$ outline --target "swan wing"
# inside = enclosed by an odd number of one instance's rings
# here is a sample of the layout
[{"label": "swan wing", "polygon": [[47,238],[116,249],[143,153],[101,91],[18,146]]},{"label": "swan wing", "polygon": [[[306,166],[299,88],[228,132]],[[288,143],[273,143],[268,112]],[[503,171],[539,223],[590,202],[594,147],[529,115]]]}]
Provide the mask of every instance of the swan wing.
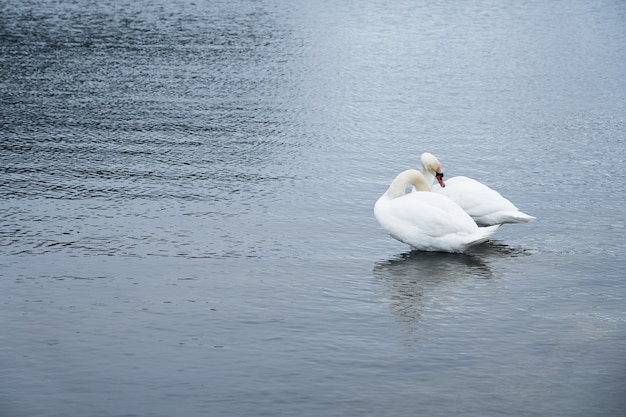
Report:
[{"label": "swan wing", "polygon": [[512,223],[527,222],[535,218],[522,212],[509,200],[504,197],[497,191],[480,182],[470,178],[462,176],[457,176],[446,181],[446,187],[442,188],[437,185],[433,185],[433,192],[447,196],[460,206],[479,224],[486,225],[490,225],[506,223]]},{"label": "swan wing", "polygon": [[497,227],[489,230],[480,230],[473,220],[456,204],[445,196],[427,192],[414,192],[394,199],[380,198],[375,206],[375,215],[380,224],[392,237],[413,247],[420,250],[439,250],[453,252],[460,252],[464,250],[470,245],[484,241],[494,232]]},{"label": "swan wing", "polygon": [[411,230],[418,230],[422,234],[433,237],[439,237],[458,232],[473,232],[478,228],[471,218],[457,205],[446,197],[428,192],[421,192],[417,191],[388,201],[384,209],[384,217],[387,222],[400,229]]}]

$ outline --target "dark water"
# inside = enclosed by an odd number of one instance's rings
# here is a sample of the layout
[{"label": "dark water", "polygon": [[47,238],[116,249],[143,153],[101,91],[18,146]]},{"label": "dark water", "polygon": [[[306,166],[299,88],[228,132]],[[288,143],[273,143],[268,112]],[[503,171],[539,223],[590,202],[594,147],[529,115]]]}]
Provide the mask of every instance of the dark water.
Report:
[{"label": "dark water", "polygon": [[[626,262],[625,251],[626,7],[622,1],[438,2],[396,2],[148,1],[118,2],[11,0],[0,3],[0,246],[0,416],[613,416],[626,415]],[[434,152],[443,162],[447,177],[466,174],[493,186],[538,221],[501,227],[494,240],[462,255],[412,253],[382,232],[373,216],[372,205],[398,171],[416,166],[422,151]]]}]

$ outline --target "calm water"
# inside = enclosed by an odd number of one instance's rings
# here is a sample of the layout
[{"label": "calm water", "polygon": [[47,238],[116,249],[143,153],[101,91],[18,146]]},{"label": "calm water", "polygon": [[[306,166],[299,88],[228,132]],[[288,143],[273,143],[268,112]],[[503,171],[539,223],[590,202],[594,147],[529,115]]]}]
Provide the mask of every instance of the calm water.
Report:
[{"label": "calm water", "polygon": [[[0,416],[40,416],[626,416],[626,283],[625,228],[626,134],[626,5],[620,1],[438,2],[234,1],[6,1],[0,4],[0,374]],[[528,224],[503,226],[491,241],[462,255],[412,253],[382,232],[371,212],[375,201],[399,171],[416,166],[423,151],[431,151],[443,162],[447,177],[465,174],[491,185],[539,220]]]}]

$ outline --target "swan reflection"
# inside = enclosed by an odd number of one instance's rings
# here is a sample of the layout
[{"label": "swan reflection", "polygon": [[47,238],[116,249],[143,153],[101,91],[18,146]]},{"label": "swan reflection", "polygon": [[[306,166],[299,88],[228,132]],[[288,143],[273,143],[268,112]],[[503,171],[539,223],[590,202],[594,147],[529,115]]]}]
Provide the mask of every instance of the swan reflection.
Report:
[{"label": "swan reflection", "polygon": [[510,257],[510,258],[522,256],[528,256],[535,252],[534,251],[523,247],[508,245],[500,241],[492,240],[484,244],[472,247],[467,253],[470,255],[486,259],[490,257],[495,257],[499,259],[506,257]]},{"label": "swan reflection", "polygon": [[491,241],[475,247],[472,252],[463,254],[435,252],[421,252],[417,251],[407,252],[397,255],[390,259],[379,261],[374,265],[373,275],[384,283],[389,293],[389,302],[393,311],[401,321],[408,323],[414,323],[420,320],[425,311],[431,309],[428,304],[432,302],[433,293],[437,301],[437,306],[432,308],[433,311],[437,309],[447,310],[450,306],[443,302],[444,296],[437,297],[437,291],[442,291],[442,287],[448,287],[444,295],[452,297],[461,290],[457,284],[471,279],[491,279],[494,275],[489,260],[515,257],[530,254],[525,249],[512,247],[497,241]]},{"label": "swan reflection", "polygon": [[469,278],[475,278],[490,279],[493,274],[491,268],[480,256],[467,254],[460,254],[433,252],[423,252],[413,251],[400,254],[390,259],[377,262],[373,272],[375,277],[384,282],[389,292],[389,300],[391,308],[401,321],[409,323],[418,321],[424,309],[426,295],[435,291],[438,287]]}]

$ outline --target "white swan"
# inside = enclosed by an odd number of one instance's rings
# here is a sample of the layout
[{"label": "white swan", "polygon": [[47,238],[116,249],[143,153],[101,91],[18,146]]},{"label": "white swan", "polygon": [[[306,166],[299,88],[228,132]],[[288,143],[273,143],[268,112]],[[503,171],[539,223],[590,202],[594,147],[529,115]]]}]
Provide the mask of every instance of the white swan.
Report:
[{"label": "white swan", "polygon": [[[429,153],[421,154],[422,172],[428,184],[432,184],[431,190],[436,193],[445,195],[462,207],[474,220],[478,225],[487,226],[508,223],[524,223],[535,219],[535,217],[526,214],[521,211],[510,201],[496,191],[476,180],[462,176],[457,176],[443,182],[443,170],[440,163],[436,157]],[[439,185],[433,183],[435,178],[439,181]]]},{"label": "white swan", "polygon": [[[486,241],[495,232],[499,225],[489,227],[479,228],[469,215],[460,207],[450,199],[440,194],[430,192],[429,187],[423,175],[418,170],[410,169],[399,174],[393,181],[386,192],[375,202],[374,213],[376,218],[382,227],[386,231],[394,238],[409,245],[414,249],[426,251],[462,252],[471,246]],[[408,185],[413,185],[417,191],[410,193],[404,193]]]}]

